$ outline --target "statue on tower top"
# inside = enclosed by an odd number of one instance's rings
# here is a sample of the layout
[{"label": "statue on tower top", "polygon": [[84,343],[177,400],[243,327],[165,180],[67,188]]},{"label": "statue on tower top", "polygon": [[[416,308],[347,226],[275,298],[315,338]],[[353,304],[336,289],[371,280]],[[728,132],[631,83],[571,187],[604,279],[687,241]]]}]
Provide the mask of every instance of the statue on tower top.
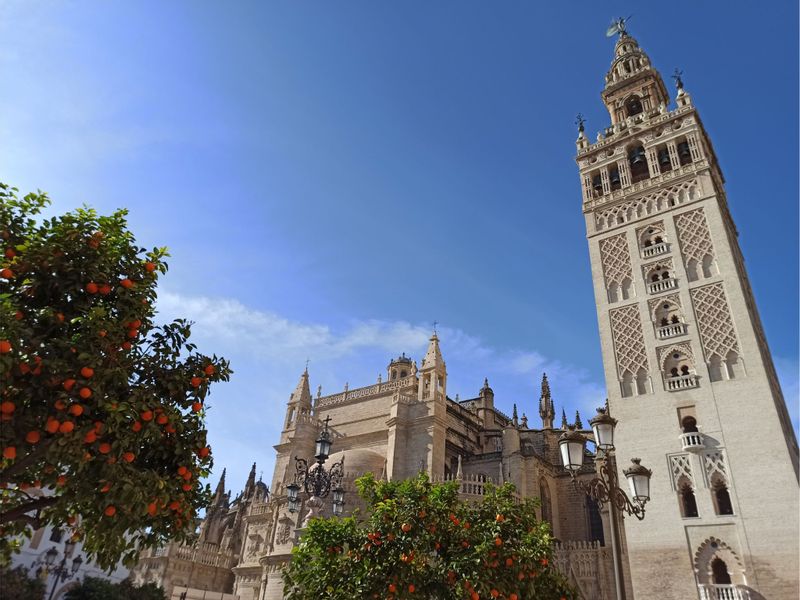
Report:
[{"label": "statue on tower top", "polygon": [[611,37],[618,33],[620,37],[624,37],[628,35],[626,29],[626,23],[631,19],[633,15],[626,18],[620,17],[612,21],[612,24],[608,28],[606,32],[606,37]]}]

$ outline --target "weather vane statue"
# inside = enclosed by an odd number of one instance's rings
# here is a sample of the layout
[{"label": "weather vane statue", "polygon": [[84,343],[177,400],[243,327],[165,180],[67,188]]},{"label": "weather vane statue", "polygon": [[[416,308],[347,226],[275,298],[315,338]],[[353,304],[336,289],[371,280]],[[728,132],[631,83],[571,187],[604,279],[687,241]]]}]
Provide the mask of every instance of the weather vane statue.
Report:
[{"label": "weather vane statue", "polygon": [[626,18],[620,17],[612,21],[612,23],[609,27],[606,32],[606,37],[611,37],[618,33],[620,37],[627,36],[626,26],[627,22],[631,19],[633,15]]}]

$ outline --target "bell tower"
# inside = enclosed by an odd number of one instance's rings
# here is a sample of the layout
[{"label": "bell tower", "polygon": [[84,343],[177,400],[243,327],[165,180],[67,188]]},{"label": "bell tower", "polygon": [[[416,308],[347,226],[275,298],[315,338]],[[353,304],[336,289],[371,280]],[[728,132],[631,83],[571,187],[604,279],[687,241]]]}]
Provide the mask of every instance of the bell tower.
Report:
[{"label": "bell tower", "polygon": [[601,96],[612,121],[592,143],[586,136],[581,117],[576,145],[610,412],[618,421],[616,444],[619,456],[639,458],[654,469],[645,521],[627,520],[625,530],[633,591],[636,598],[793,598],[798,590],[798,447],[748,280],[716,155],[699,115],[677,71],[675,106],[671,106],[664,82],[647,55],[620,22],[613,58]]}]

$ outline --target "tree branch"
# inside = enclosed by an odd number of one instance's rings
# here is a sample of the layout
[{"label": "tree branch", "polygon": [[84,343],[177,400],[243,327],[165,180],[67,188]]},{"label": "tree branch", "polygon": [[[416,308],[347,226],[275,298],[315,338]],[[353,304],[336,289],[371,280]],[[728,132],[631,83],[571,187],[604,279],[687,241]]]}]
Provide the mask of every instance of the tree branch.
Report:
[{"label": "tree branch", "polygon": [[[58,502],[59,498],[54,496],[49,496],[36,499],[36,500],[22,504],[0,514],[0,524],[15,521],[23,521],[35,527],[39,527],[39,511],[52,505]],[[26,513],[37,511],[36,517],[32,517]]]}]

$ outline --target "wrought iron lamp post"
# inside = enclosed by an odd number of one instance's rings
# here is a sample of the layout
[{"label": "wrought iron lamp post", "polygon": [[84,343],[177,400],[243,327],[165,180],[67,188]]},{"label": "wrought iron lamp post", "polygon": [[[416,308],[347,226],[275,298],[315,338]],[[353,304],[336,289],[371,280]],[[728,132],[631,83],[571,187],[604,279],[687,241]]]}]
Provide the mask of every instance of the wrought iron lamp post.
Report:
[{"label": "wrought iron lamp post", "polygon": [[295,457],[296,471],[294,482],[287,486],[288,506],[289,511],[293,513],[300,509],[299,493],[302,487],[310,496],[310,504],[322,507],[321,499],[326,497],[332,491],[332,499],[333,513],[338,516],[342,514],[345,502],[344,498],[345,492],[341,484],[344,473],[343,469],[344,457],[332,466],[329,471],[324,468],[324,464],[330,455],[332,443],[329,427],[330,415],[324,420],[324,426],[316,443],[316,464],[309,468],[308,463],[305,459]]},{"label": "wrought iron lamp post", "polygon": [[617,600],[625,600],[618,525],[623,512],[642,520],[645,515],[645,504],[650,500],[649,487],[652,471],[641,465],[638,458],[632,459],[632,466],[624,470],[624,475],[628,481],[630,497],[618,486],[614,457],[614,431],[617,421],[609,415],[606,408],[597,408],[598,414],[590,421],[597,449],[597,472],[598,476],[587,482],[577,479],[576,475],[582,466],[585,452],[586,438],[574,429],[562,434],[559,440],[559,445],[563,466],[571,475],[574,485],[597,503],[601,509],[607,502],[609,506],[610,527],[616,594]]},{"label": "wrought iron lamp post", "polygon": [[50,600],[54,597],[55,591],[59,583],[72,578],[77,574],[83,561],[82,557],[78,556],[73,559],[70,567],[67,567],[67,561],[75,547],[75,542],[68,540],[65,544],[63,557],[57,566],[54,566],[59,554],[55,546],[51,547],[44,555],[44,560],[48,575],[52,574],[54,578],[53,584],[48,599]]}]

